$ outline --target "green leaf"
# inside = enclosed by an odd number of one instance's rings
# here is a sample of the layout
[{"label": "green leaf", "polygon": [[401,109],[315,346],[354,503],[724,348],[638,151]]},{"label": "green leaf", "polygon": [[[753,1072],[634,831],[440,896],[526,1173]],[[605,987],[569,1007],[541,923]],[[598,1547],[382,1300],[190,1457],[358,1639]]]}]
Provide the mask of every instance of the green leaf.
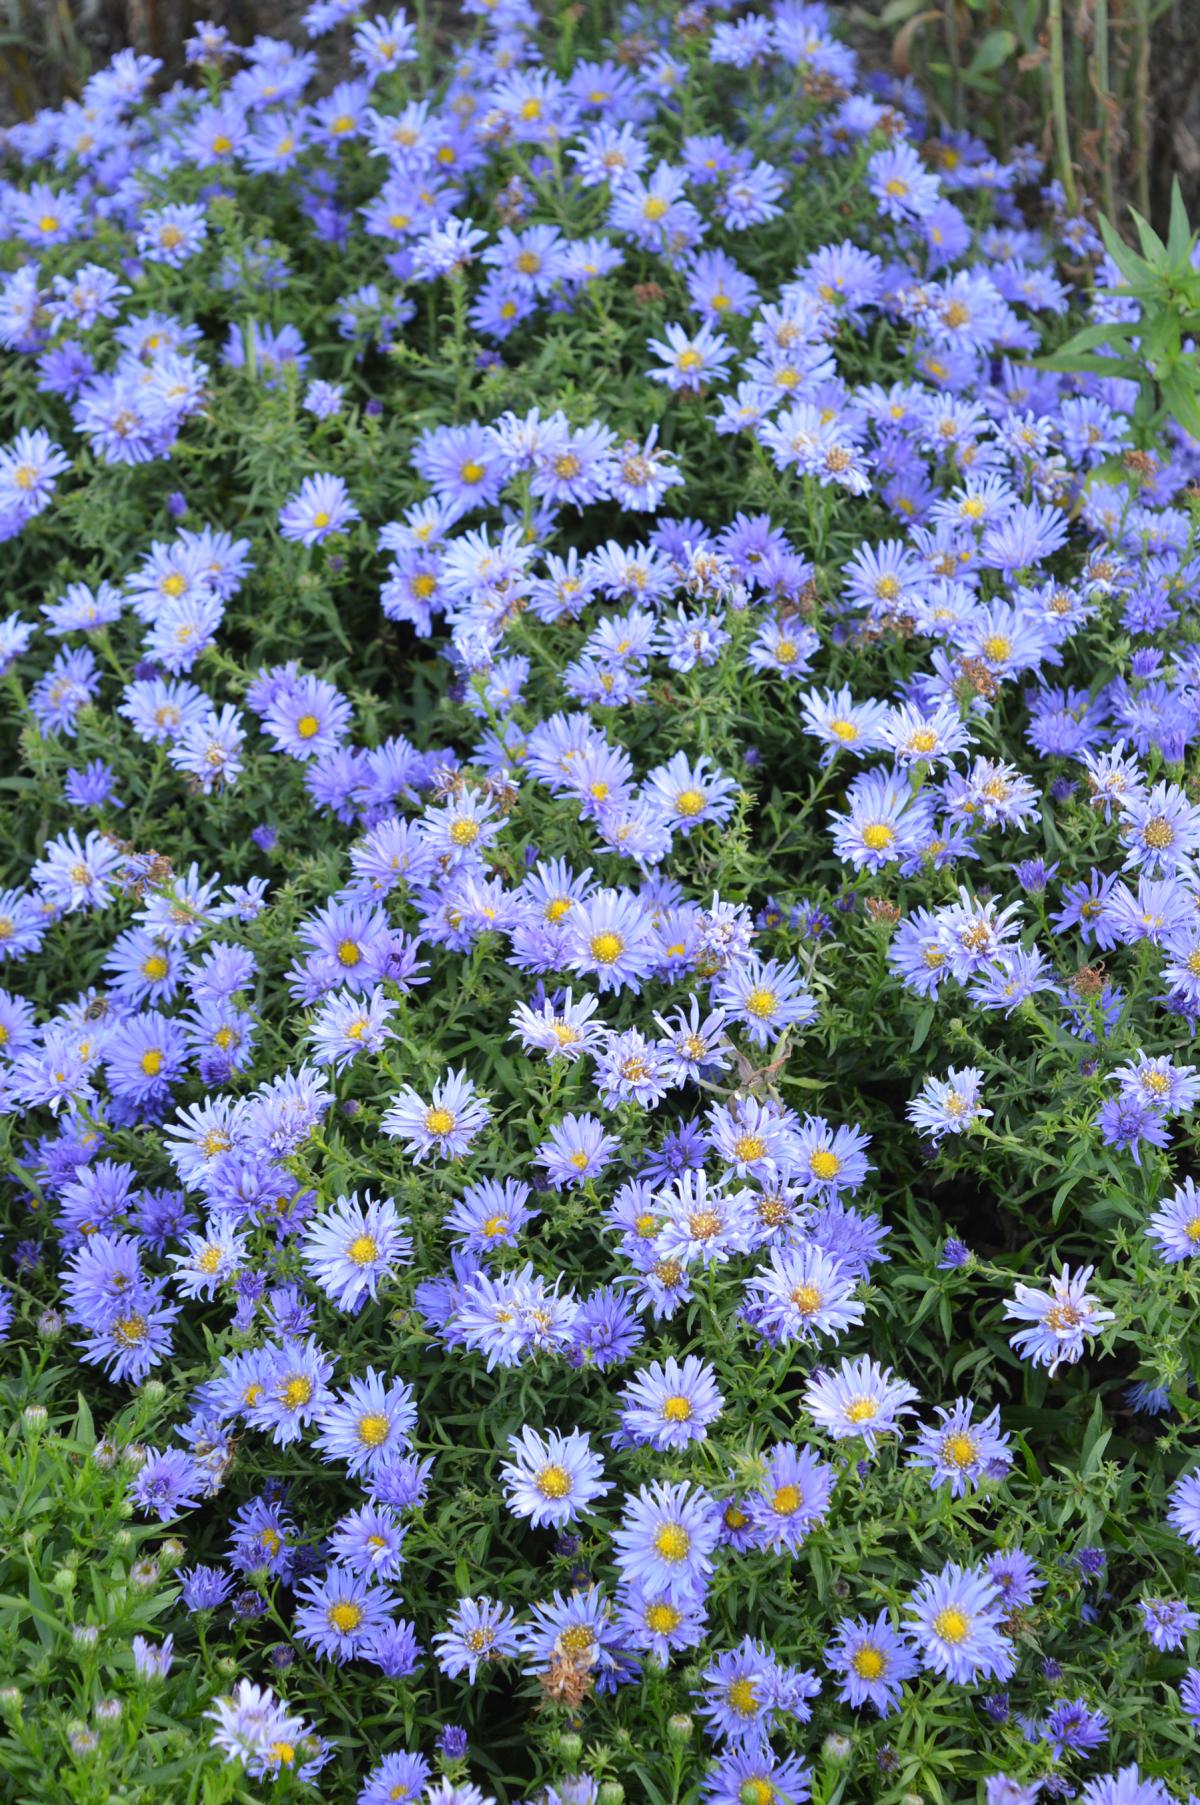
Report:
[{"label": "green leaf", "polygon": [[1131,337],[1140,327],[1140,322],[1102,322],[1088,327],[1075,334],[1061,346],[1057,352],[1048,354],[1037,361],[1044,366],[1053,359],[1111,344],[1115,339]]},{"label": "green leaf", "polygon": [[985,35],[963,75],[964,81],[971,83],[974,78],[992,72],[1011,57],[1017,48],[1016,33],[1007,29],[994,29]]},{"label": "green leaf", "polygon": [[1131,206],[1130,211],[1135,223],[1144,254],[1152,267],[1161,267],[1167,262],[1167,249],[1162,240],[1146,220]]},{"label": "green leaf", "polygon": [[1169,258],[1173,264],[1187,264],[1190,260],[1193,236],[1178,177],[1174,178],[1172,186],[1170,217],[1167,247]]},{"label": "green leaf", "polygon": [[1156,313],[1147,321],[1141,342],[1141,354],[1148,364],[1156,363],[1165,357],[1170,361],[1178,354],[1180,346],[1181,322],[1179,316],[1171,311],[1163,310]]},{"label": "green leaf", "polygon": [[910,1048],[910,1053],[916,1053],[920,1048],[926,1039],[935,1016],[935,1009],[931,1006],[922,1010],[918,1015]]},{"label": "green leaf", "polygon": [[1193,437],[1200,440],[1200,399],[1197,392],[1200,376],[1193,366],[1179,364],[1161,384],[1162,400],[1171,417]]},{"label": "green leaf", "polygon": [[1153,274],[1152,268],[1129,247],[1106,218],[1101,216],[1099,223],[1106,250],[1122,275],[1130,282],[1139,281],[1143,282]]}]

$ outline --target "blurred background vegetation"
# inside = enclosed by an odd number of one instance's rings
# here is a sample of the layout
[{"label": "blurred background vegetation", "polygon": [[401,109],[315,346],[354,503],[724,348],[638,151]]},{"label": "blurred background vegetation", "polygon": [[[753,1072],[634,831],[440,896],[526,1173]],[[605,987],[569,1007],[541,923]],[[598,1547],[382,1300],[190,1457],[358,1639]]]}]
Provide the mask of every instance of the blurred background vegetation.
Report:
[{"label": "blurred background vegetation", "polygon": [[[1179,178],[1191,218],[1200,217],[1200,0],[882,0],[878,5],[830,2],[864,57],[918,78],[945,123],[978,130],[999,146],[1028,137],[1041,142],[1069,193],[1092,202],[1126,229],[1128,203],[1162,226],[1168,217],[1172,179]],[[244,43],[260,32],[297,38],[306,0],[0,0],[0,125],[77,94],[88,74],[124,45],[161,57],[172,80],[182,67],[184,42],[197,18],[213,18]],[[454,0],[443,0],[449,22]],[[554,0],[561,10],[573,0]]]}]

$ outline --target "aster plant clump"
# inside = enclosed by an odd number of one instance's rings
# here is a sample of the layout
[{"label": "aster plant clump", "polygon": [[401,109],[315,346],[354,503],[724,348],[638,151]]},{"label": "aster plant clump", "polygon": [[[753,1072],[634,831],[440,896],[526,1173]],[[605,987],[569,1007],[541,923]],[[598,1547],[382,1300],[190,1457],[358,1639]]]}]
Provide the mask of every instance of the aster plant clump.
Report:
[{"label": "aster plant clump", "polygon": [[[1036,150],[940,129],[914,85],[862,67],[824,5],[537,12],[524,0],[469,0],[451,43],[408,18],[315,0],[297,44],[198,27],[181,83],[122,53],[68,105],[7,132],[0,195],[3,868],[0,872],[0,1326],[0,1773],[23,1802],[221,1805],[272,1797],[347,1805],[862,1805],[874,1801],[1183,1805],[1200,1785],[1200,1469],[1196,1433],[1200,955],[1200,443],[1142,409],[1126,363],[1142,317],[1092,219],[1071,213]],[[1052,354],[1090,325],[1080,370]]]}]

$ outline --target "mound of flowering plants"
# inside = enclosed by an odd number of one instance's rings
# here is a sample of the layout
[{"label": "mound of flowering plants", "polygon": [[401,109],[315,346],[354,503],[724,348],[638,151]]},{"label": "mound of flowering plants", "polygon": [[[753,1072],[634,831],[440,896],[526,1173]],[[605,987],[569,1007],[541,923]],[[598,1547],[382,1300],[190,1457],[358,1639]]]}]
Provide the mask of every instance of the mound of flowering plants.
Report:
[{"label": "mound of flowering plants", "polygon": [[454,36],[317,0],[298,44],[198,28],[182,83],[123,53],[69,105],[8,132],[0,191],[0,535],[4,540],[0,748],[0,1321],[0,1791],[23,1805],[242,1805],[266,1797],[347,1805],[864,1805],[876,1801],[1171,1805],[1200,1785],[1200,1468],[1196,1462],[1200,949],[1200,444],[1154,417],[1136,362],[1141,317],[1091,220],[1068,215],[1037,154],[941,130],[912,86],[863,70],[822,5],[536,14],[526,0],[469,0]]}]

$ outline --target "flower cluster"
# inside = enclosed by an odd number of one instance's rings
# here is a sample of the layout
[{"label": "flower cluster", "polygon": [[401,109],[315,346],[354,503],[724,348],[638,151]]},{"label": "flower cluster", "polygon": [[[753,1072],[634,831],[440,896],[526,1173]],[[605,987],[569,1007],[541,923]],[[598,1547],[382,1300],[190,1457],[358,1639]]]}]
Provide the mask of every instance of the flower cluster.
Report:
[{"label": "flower cluster", "polygon": [[[9,131],[0,221],[0,339],[16,371],[0,483],[13,612],[0,625],[8,834],[0,896],[0,1140],[9,1209],[0,1326],[14,1354],[4,1396],[62,1410],[60,1442],[143,1538],[179,1538],[169,1568],[148,1554],[90,1599],[38,1564],[43,1505],[22,1468],[0,1591],[31,1600],[44,1656],[85,1675],[66,1761],[119,1760],[99,1673],[124,1675],[189,1744],[207,1796],[250,1779],[352,1805],[619,1805],[624,1792],[726,1805],[947,1795],[947,1773],[988,1800],[1171,1805],[1200,1716],[1200,1469],[1194,1468],[1200,1065],[1200,661],[1189,601],[1200,571],[1200,445],[1178,427],[1151,433],[1128,380],[1039,363],[1073,316],[1139,318],[1095,229],[1044,176],[1039,153],[937,128],[914,84],[865,69],[823,4],[626,10],[611,40],[512,0],[469,0],[452,56],[405,17],[313,0],[305,45],[197,26],[183,82],[124,52],[66,105]],[[53,1693],[43,1716],[8,1711],[4,1758],[32,1795],[63,1713]],[[77,1522],[70,1476],[44,1506]]]}]

